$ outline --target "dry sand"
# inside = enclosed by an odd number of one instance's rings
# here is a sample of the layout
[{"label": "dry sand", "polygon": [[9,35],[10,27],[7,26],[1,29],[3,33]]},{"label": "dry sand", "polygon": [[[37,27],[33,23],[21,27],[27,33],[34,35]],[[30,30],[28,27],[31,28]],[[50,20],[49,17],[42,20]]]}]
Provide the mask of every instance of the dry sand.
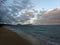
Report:
[{"label": "dry sand", "polygon": [[4,28],[0,28],[0,45],[32,45],[30,42],[17,35],[16,33]]}]

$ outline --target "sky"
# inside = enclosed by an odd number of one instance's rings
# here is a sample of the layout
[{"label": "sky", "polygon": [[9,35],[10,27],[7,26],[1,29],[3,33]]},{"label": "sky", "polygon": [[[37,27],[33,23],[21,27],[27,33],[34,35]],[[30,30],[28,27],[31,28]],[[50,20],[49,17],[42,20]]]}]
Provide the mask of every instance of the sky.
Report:
[{"label": "sky", "polygon": [[[60,25],[60,8],[56,8],[52,10],[47,10],[47,11],[42,14],[44,15],[40,14],[43,16],[39,16],[39,17],[36,22],[38,25],[40,23],[42,25]],[[38,21],[38,19],[39,19],[39,20]]]},{"label": "sky", "polygon": [[[20,0],[15,0],[19,2],[18,3],[14,2],[12,1],[14,0],[7,0],[7,3],[3,5],[8,5],[6,7],[2,6],[1,8],[0,6],[0,15],[2,18],[2,20],[8,23],[12,23],[13,24],[18,23],[16,24],[20,23],[18,24],[23,23],[30,23],[35,24],[33,23],[40,24],[44,24],[42,25],[49,24],[60,24],[60,0],[23,0],[24,1]],[[33,6],[32,10],[30,7],[28,10],[27,6],[30,6],[28,4],[34,5]],[[44,10],[41,12],[39,11]],[[10,4],[11,2],[12,4],[13,5]],[[31,1],[32,3],[29,2]],[[21,1],[22,1],[22,2],[21,3]],[[8,8],[7,9],[7,7],[8,7]],[[36,9],[37,9],[37,10],[36,11]],[[8,10],[9,10],[9,11],[8,12]],[[43,13],[42,14],[42,12],[43,12]],[[2,15],[3,15],[3,16],[2,17]],[[7,16],[8,16],[8,17],[7,18]]]},{"label": "sky", "polygon": [[43,8],[47,10],[48,9],[53,9],[59,7],[60,7],[60,0],[32,0],[35,4],[36,5],[35,8],[38,9],[42,9]]},{"label": "sky", "polygon": [[[35,3],[33,4],[35,9],[39,9],[38,10],[43,8],[47,10],[48,9],[53,9],[59,7],[60,7],[60,0],[31,0],[32,3]],[[12,0],[8,0],[8,2],[12,2]],[[21,1],[22,0],[20,0],[20,1]]]}]

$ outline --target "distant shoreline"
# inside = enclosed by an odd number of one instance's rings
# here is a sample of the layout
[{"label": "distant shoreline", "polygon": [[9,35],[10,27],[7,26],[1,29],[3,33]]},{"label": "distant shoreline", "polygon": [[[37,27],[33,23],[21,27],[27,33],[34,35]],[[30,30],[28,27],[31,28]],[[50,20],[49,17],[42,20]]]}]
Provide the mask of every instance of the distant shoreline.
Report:
[{"label": "distant shoreline", "polygon": [[[60,26],[60,24],[56,24],[46,25],[39,25],[27,24],[21,25],[23,24],[18,24],[16,25],[27,26]],[[0,24],[0,26],[9,25],[14,25],[12,24]]]}]

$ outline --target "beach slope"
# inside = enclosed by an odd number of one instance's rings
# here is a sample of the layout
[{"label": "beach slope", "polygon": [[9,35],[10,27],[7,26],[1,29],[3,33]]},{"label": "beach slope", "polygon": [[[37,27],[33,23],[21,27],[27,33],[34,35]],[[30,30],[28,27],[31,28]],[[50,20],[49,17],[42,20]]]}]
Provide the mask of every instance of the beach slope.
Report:
[{"label": "beach slope", "polygon": [[28,41],[26,40],[21,37],[15,32],[13,32],[5,28],[2,28],[1,26],[0,31],[0,45],[33,45]]}]

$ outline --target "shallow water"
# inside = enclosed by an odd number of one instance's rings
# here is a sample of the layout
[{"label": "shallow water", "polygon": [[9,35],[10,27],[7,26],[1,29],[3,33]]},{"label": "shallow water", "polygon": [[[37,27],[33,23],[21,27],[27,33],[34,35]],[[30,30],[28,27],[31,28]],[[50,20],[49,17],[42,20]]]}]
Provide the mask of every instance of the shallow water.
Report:
[{"label": "shallow water", "polygon": [[33,26],[35,25],[14,25],[16,26],[12,25],[7,25],[5,26],[11,29],[13,29],[17,30],[15,29],[20,30],[26,33],[27,34],[32,36],[38,39],[39,41],[39,39],[43,40],[47,42],[51,45],[57,45],[59,44],[55,42],[60,42],[60,25],[39,25],[41,26],[37,25]]}]

